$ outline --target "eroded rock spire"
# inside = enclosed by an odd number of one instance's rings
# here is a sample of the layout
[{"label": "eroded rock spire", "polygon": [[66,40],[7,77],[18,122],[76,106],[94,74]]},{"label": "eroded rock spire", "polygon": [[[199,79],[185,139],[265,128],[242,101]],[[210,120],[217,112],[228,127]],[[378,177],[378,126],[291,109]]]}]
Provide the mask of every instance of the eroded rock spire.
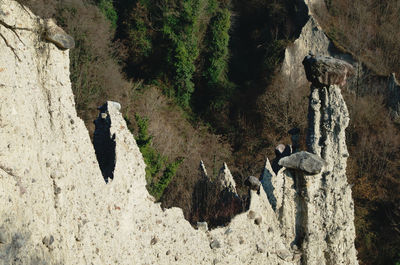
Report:
[{"label": "eroded rock spire", "polygon": [[303,256],[305,264],[358,264],[356,257],[356,252],[354,244],[355,235],[354,220],[354,207],[349,184],[347,183],[346,170],[347,157],[349,156],[345,140],[345,130],[349,123],[349,115],[346,104],[341,93],[341,89],[346,83],[347,77],[353,73],[353,66],[343,61],[329,57],[315,56],[307,56],[303,62],[308,80],[312,82],[309,106],[307,145],[308,151],[322,158],[326,163],[325,169],[319,174],[312,176],[306,173],[299,179],[303,189],[301,201],[304,243],[302,247],[304,251]]},{"label": "eroded rock spire", "polygon": [[236,188],[236,184],[232,175],[226,163],[223,163],[223,165],[219,171],[218,180],[219,183],[222,188],[226,188],[230,191],[236,194],[237,193]]}]

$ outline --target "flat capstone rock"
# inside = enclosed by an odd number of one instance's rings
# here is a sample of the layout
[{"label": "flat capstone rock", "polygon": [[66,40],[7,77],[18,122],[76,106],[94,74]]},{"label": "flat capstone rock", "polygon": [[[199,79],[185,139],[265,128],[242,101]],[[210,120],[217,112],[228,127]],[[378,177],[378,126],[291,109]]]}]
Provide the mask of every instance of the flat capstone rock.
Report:
[{"label": "flat capstone rock", "polygon": [[56,25],[55,21],[52,19],[48,19],[45,23],[45,39],[54,44],[60,49],[64,50],[71,49],[75,47],[75,43],[73,37],[67,34],[63,29]]},{"label": "flat capstone rock", "polygon": [[283,158],[279,160],[278,164],[283,167],[303,171],[307,173],[312,175],[321,173],[321,172],[326,165],[326,162],[320,157],[314,154],[305,151],[301,151],[293,154],[289,156]]},{"label": "flat capstone rock", "polygon": [[353,66],[346,62],[335,58],[324,56],[320,56],[308,55],[302,62],[304,66],[307,78],[314,86],[321,87],[333,85],[344,86],[349,76],[354,75],[354,70]]}]

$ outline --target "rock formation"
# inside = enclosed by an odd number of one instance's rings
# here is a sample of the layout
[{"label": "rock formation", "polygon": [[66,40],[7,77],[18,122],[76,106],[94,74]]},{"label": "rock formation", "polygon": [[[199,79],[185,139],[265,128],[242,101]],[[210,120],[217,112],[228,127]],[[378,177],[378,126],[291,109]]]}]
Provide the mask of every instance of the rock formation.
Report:
[{"label": "rock formation", "polygon": [[316,174],[321,173],[321,172],[326,164],[325,161],[318,156],[305,151],[300,151],[302,152],[295,153],[289,156],[283,158],[279,160],[279,165],[286,168],[295,169],[303,171],[309,174]]},{"label": "rock formation", "polygon": [[[357,264],[356,251],[354,245],[355,233],[354,222],[354,207],[351,195],[351,190],[346,177],[346,164],[348,153],[345,141],[345,130],[349,122],[349,116],[346,105],[342,96],[339,85],[344,85],[348,75],[352,73],[351,66],[344,62],[336,59],[322,57],[308,57],[303,61],[307,75],[312,83],[310,96],[307,144],[308,151],[320,157],[326,162],[325,169],[318,175],[310,176],[306,173],[299,177],[298,189],[302,190],[300,202],[302,206],[302,225],[304,241],[303,246],[304,252],[303,257],[306,264]],[[321,69],[321,65],[327,66],[324,71],[313,71],[317,68]]]},{"label": "rock formation", "polygon": [[[234,217],[227,226],[209,230],[202,223],[197,231],[184,218],[181,210],[177,208],[163,210],[147,192],[143,157],[120,112],[120,105],[110,101],[100,108],[94,148],[82,120],[77,117],[69,76],[69,52],[42,37],[46,23],[14,0],[0,0],[0,202],[0,264],[284,264],[355,264],[353,213],[350,189],[347,185],[345,174],[346,147],[344,141],[344,129],[348,120],[346,109],[338,86],[313,87],[311,106],[312,110],[310,152],[320,156],[328,163],[327,169],[314,176],[308,176],[283,168],[276,174],[266,167],[271,176],[269,181],[266,171],[263,187],[275,187],[271,190],[250,191],[250,205],[247,211]],[[275,196],[274,210],[268,199]],[[204,165],[201,173],[207,177]]]},{"label": "rock formation", "polygon": [[292,90],[307,84],[307,80],[304,68],[301,63],[304,57],[310,54],[315,54],[329,56],[343,60],[351,64],[355,70],[355,74],[349,77],[347,89],[359,95],[374,94],[382,94],[386,99],[387,105],[390,109],[394,123],[400,123],[400,119],[398,115],[400,111],[396,110],[399,99],[398,92],[395,92],[396,84],[394,75],[387,76],[377,73],[368,66],[359,61],[351,52],[343,51],[343,47],[338,49],[334,43],[330,40],[316,19],[315,10],[325,10],[325,1],[321,0],[299,0],[305,3],[305,9],[298,10],[302,15],[308,17],[307,21],[302,28],[298,38],[291,44],[286,47],[283,61],[280,72],[283,78],[288,83],[284,84]]},{"label": "rock formation", "polygon": [[295,40],[293,44],[291,44],[286,48],[285,53],[284,59],[281,70],[284,78],[288,81],[290,85],[296,86],[300,86],[306,83],[307,81],[304,69],[301,62],[306,55],[310,52],[314,54],[326,55],[330,55],[329,48],[331,44],[329,40],[321,28],[318,23],[312,15],[310,15],[309,20],[302,29],[299,38]]},{"label": "rock formation", "polygon": [[201,160],[199,168],[200,177],[194,188],[192,199],[192,206],[190,220],[194,225],[198,220],[202,222],[208,222],[208,225],[212,228],[225,225],[235,216],[243,211],[243,202],[237,193],[235,181],[226,163],[224,163],[219,172],[218,176],[215,177],[207,175],[207,171],[203,162]]},{"label": "rock formation", "polygon": [[285,242],[289,247],[297,244],[296,239],[297,216],[300,209],[298,202],[294,174],[285,168],[280,169],[277,173],[274,172],[268,160],[267,161],[261,177],[261,182],[264,189],[279,221],[281,231],[284,236]]},{"label": "rock formation", "polygon": [[74,48],[75,44],[74,39],[63,31],[60,27],[58,27],[53,19],[49,19],[45,21],[45,33],[44,35],[46,39],[47,40],[55,44],[58,48],[63,49],[70,49]]},{"label": "rock formation", "polygon": [[308,20],[302,28],[298,38],[286,48],[283,63],[281,69],[281,73],[290,86],[294,88],[307,84],[307,78],[303,67],[301,63],[305,56],[309,54],[315,54],[335,57],[349,62],[356,67],[358,67],[358,62],[353,58],[351,54],[339,51],[327,36],[318,22],[314,13],[314,9],[319,9],[323,6],[325,6],[325,2],[322,0],[302,0],[307,8],[303,11],[303,15],[308,17]]},{"label": "rock formation", "polygon": [[302,264],[357,264],[356,253],[354,245],[355,234],[354,223],[354,210],[350,187],[347,182],[346,174],[346,162],[348,155],[345,139],[345,130],[348,125],[349,117],[346,105],[341,94],[340,87],[344,85],[349,75],[353,73],[352,67],[344,61],[322,56],[307,56],[304,61],[306,75],[312,84],[311,90],[308,121],[309,125],[307,139],[308,152],[302,151],[279,159],[279,163],[282,167],[276,174],[267,160],[261,180],[264,189],[279,221],[281,230],[287,245],[300,247],[302,251]]},{"label": "rock formation", "polygon": [[248,185],[250,189],[258,192],[261,186],[261,182],[260,182],[259,178],[253,176],[249,176],[246,180],[246,184]]},{"label": "rock formation", "polygon": [[236,184],[232,175],[226,163],[223,163],[223,165],[219,172],[218,179],[219,184],[221,188],[222,189],[226,189],[233,193],[237,194],[236,188]]},{"label": "rock formation", "polygon": [[304,1],[305,9],[300,11],[302,15],[308,17],[307,21],[301,30],[299,37],[294,42],[286,48],[283,63],[281,69],[281,73],[291,86],[300,86],[306,84],[307,81],[304,69],[301,63],[305,56],[311,52],[312,54],[327,55],[332,55],[330,51],[332,44],[313,15],[313,6],[325,5],[322,0],[301,0]]}]

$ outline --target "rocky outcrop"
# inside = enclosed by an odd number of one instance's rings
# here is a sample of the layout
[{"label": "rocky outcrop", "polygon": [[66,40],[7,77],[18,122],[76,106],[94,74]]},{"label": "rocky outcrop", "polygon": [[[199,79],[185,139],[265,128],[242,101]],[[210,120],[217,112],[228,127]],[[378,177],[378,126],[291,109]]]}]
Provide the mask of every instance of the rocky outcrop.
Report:
[{"label": "rocky outcrop", "polygon": [[345,141],[345,130],[349,122],[349,114],[338,84],[345,83],[337,80],[346,80],[351,72],[346,63],[335,60],[327,60],[321,56],[313,58],[306,58],[304,62],[308,78],[316,73],[307,71],[321,64],[327,64],[326,72],[321,72],[321,76],[329,76],[333,74],[335,78],[326,80],[329,82],[321,82],[318,74],[309,80],[312,84],[310,98],[307,143],[308,151],[322,158],[326,163],[325,169],[318,175],[310,176],[306,173],[300,176],[301,202],[303,214],[302,221],[304,242],[302,247],[305,251],[303,257],[306,264],[357,264],[356,253],[354,242],[355,237],[354,218],[354,207],[351,195],[351,190],[346,177],[346,164],[348,153]]},{"label": "rocky outcrop", "polygon": [[316,87],[321,87],[334,85],[343,86],[346,84],[348,77],[354,75],[354,71],[353,67],[349,64],[341,60],[336,59],[331,57],[324,56],[320,56],[316,57],[312,55],[308,55],[303,61],[303,63],[305,70],[307,79]]},{"label": "rocky outcrop", "polygon": [[246,180],[246,184],[250,187],[250,189],[255,191],[259,191],[260,187],[261,187],[261,183],[259,179],[253,176],[249,176]]},{"label": "rocky outcrop", "polygon": [[308,118],[309,125],[307,139],[308,152],[302,151],[280,158],[278,164],[283,167],[276,173],[272,170],[271,164],[267,161],[261,180],[263,187],[274,210],[284,237],[286,244],[302,250],[301,264],[358,264],[354,242],[355,237],[354,220],[354,208],[351,196],[351,190],[346,177],[346,162],[348,155],[345,139],[345,131],[349,121],[349,115],[340,90],[353,71],[351,66],[342,61],[322,56],[309,56],[304,61],[305,69],[308,79],[312,82]]},{"label": "rocky outcrop", "polygon": [[262,186],[266,193],[271,204],[276,216],[279,221],[281,231],[284,236],[285,242],[288,247],[297,244],[296,239],[298,233],[296,229],[298,229],[298,221],[297,221],[300,210],[300,206],[298,204],[298,198],[295,182],[294,174],[284,168],[280,169],[277,173],[274,172],[268,160],[267,160],[261,179]]},{"label": "rocky outcrop", "polygon": [[302,152],[295,153],[289,156],[283,158],[279,160],[279,165],[283,167],[303,171],[309,174],[316,174],[321,173],[321,172],[326,164],[324,160],[318,156],[305,151],[300,151]]},{"label": "rocky outcrop", "polygon": [[281,69],[281,73],[290,86],[297,87],[306,84],[307,81],[304,68],[301,63],[305,56],[310,53],[324,55],[330,55],[329,49],[332,44],[331,43],[313,16],[310,14],[308,21],[302,29],[299,37],[291,44],[286,48],[284,58]]},{"label": "rocky outcrop", "polygon": [[[0,264],[211,264],[215,263],[226,264],[295,264],[291,250],[283,242],[277,222],[265,193],[252,193],[250,208],[262,222],[255,224],[254,219],[248,219],[248,211],[235,217],[228,226],[207,231],[194,229],[184,218],[181,210],[176,208],[162,210],[159,204],[155,204],[146,189],[145,166],[142,156],[116,104],[109,102],[100,111],[100,118],[110,122],[97,128],[105,135],[110,135],[115,143],[115,164],[111,167],[114,179],[106,184],[93,146],[83,122],[77,116],[69,76],[69,50],[60,50],[56,45],[41,38],[45,22],[13,0],[0,0],[0,84],[0,169]],[[219,242],[219,248],[212,249],[210,245],[215,240]]]},{"label": "rocky outcrop", "polygon": [[[306,6],[306,8],[303,15],[308,17],[308,20],[302,28],[298,38],[286,48],[283,62],[281,68],[281,73],[286,81],[288,82],[288,86],[295,88],[306,85],[307,81],[306,74],[303,66],[301,63],[305,56],[309,54],[317,54],[321,56],[329,56],[338,58],[346,61],[357,67],[358,67],[358,62],[353,58],[351,54],[342,52],[335,47],[335,46],[327,36],[318,22],[314,14],[315,9],[325,9],[325,2],[322,0],[302,0]],[[357,78],[361,78],[359,75]],[[358,73],[360,76],[361,72]]]},{"label": "rocky outcrop", "polygon": [[[209,230],[205,223],[198,223],[198,229],[193,228],[178,208],[162,209],[147,192],[143,157],[121,114],[119,104],[110,101],[100,108],[96,125],[95,148],[83,123],[77,116],[69,76],[69,52],[42,38],[45,22],[13,0],[0,0],[0,165],[0,264],[217,264],[356,264],[354,245],[354,227],[352,223],[351,192],[345,181],[345,156],[344,129],[348,120],[340,90],[336,85],[316,88],[312,95],[312,131],[311,152],[322,157],[329,165],[320,173],[311,177],[304,173],[283,168],[275,175],[268,163],[262,180],[263,189],[249,191],[250,200],[248,209],[231,220],[225,226]],[[235,185],[228,168],[224,165],[220,179],[230,195]],[[206,183],[212,182],[201,163],[200,174]]]},{"label": "rocky outcrop", "polygon": [[200,175],[201,175],[203,179],[208,179],[208,177],[209,179],[208,174],[203,161],[201,159],[199,167]]},{"label": "rocky outcrop", "polygon": [[218,176],[218,181],[221,189],[226,189],[231,192],[237,194],[236,188],[236,184],[232,175],[226,163],[223,163],[223,165],[220,170]]},{"label": "rocky outcrop", "polygon": [[47,40],[55,44],[58,48],[63,49],[70,49],[74,48],[75,44],[74,39],[69,35],[64,32],[64,30],[57,26],[54,20],[52,19],[49,19],[44,22],[45,27],[45,35],[44,35],[46,39]]},{"label": "rocky outcrop", "polygon": [[355,74],[346,80],[348,84],[347,89],[353,93],[359,95],[382,95],[385,97],[387,104],[391,111],[393,121],[400,124],[399,111],[396,110],[399,97],[393,89],[396,87],[393,76],[386,76],[378,73],[362,62],[357,59],[354,55],[347,51],[344,51],[344,47],[337,48],[335,44],[328,38],[323,29],[316,19],[315,10],[322,10],[326,9],[324,0],[300,0],[307,7],[298,11],[309,19],[303,26],[297,39],[286,47],[282,65],[280,71],[286,86],[289,90],[307,86],[307,80],[303,65],[301,63],[304,57],[310,54],[317,54],[321,56],[328,56],[343,60],[352,65],[355,70]]}]

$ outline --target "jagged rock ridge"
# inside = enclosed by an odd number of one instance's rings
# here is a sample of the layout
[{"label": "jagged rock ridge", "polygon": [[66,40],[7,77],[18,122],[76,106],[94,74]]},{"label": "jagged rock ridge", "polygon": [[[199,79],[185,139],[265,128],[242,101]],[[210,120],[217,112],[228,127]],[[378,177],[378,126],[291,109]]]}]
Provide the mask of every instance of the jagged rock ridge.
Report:
[{"label": "jagged rock ridge", "polygon": [[[120,105],[110,101],[100,108],[95,151],[83,122],[77,116],[69,76],[69,53],[42,38],[46,22],[13,0],[0,0],[0,152],[0,264],[228,264],[322,264],[321,260],[330,265],[333,258],[346,264],[356,264],[352,223],[351,194],[345,184],[345,157],[333,162],[333,158],[345,154],[344,134],[332,135],[329,150],[325,146],[315,153],[327,161],[329,170],[313,176],[311,187],[325,189],[326,193],[300,186],[298,180],[307,181],[308,177],[284,168],[277,173],[270,172],[270,184],[266,173],[262,185],[271,187],[267,195],[263,189],[249,191],[251,199],[248,211],[234,217],[227,226],[210,230],[193,228],[184,218],[181,210],[177,208],[163,210],[147,192],[143,158],[120,112]],[[339,100],[341,104],[339,110],[327,100],[327,105],[321,104],[322,113],[327,107],[341,121],[344,102]],[[220,179],[233,193],[235,185],[226,166]],[[326,96],[339,99],[340,90],[325,87]],[[317,195],[313,201],[301,200],[301,194]],[[315,219],[311,220],[304,217],[303,212],[316,212]],[[102,149],[111,147],[113,154],[105,159]],[[275,196],[274,210],[267,198]],[[341,202],[335,203],[330,196],[342,198]],[[323,257],[316,247],[318,243],[322,245]],[[205,167],[201,165],[202,174],[207,178]],[[321,238],[315,236],[315,231],[321,232]],[[344,124],[339,131],[344,132]],[[266,171],[272,167],[267,164]]]}]

